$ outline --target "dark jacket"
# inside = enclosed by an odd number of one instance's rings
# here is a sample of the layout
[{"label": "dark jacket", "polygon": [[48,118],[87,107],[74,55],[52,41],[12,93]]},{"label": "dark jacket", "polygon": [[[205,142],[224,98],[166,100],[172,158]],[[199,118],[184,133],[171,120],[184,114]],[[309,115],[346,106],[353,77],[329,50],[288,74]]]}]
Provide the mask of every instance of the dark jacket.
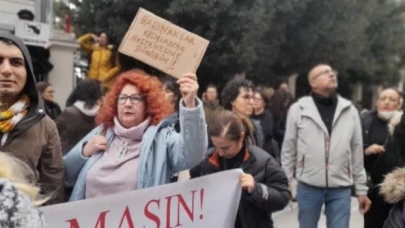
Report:
[{"label": "dark jacket", "polygon": [[[369,161],[370,157],[365,155],[365,166],[370,176],[373,185],[380,184],[383,180],[385,175],[392,171],[397,167],[402,167],[405,163],[405,143],[403,142],[405,137],[405,116],[400,112],[394,116],[388,124],[389,134],[385,144],[385,152],[378,155],[376,159],[372,163]],[[373,144],[373,143],[369,141],[369,130],[372,124],[374,118],[376,118],[376,113],[371,112],[363,115],[362,122],[363,135],[364,149]]]},{"label": "dark jacket", "polygon": [[264,141],[265,139],[262,127],[261,126],[261,125],[252,120],[251,120],[254,130],[253,134],[255,142],[255,145],[263,149],[264,145]]},{"label": "dark jacket", "polygon": [[57,127],[61,140],[62,152],[64,156],[68,152],[83,138],[92,130],[96,127],[95,120],[94,122],[95,117],[86,115],[80,111],[77,107],[71,106],[66,108],[56,120],[55,120]]},{"label": "dark jacket", "polygon": [[394,205],[390,212],[388,217],[385,221],[383,228],[401,228],[405,227],[405,212],[404,208],[405,204],[405,168],[400,168],[388,174],[385,178],[380,187],[380,192],[386,202]]},{"label": "dark jacket", "polygon": [[35,77],[37,81],[46,80],[47,80],[48,73],[54,68],[53,64],[49,61],[50,55],[50,50],[42,47],[28,45],[27,47],[31,56],[32,60],[33,70]]},{"label": "dark jacket", "polygon": [[50,101],[45,101],[45,109],[46,113],[51,119],[55,120],[61,113],[62,112],[60,107],[56,102]]},{"label": "dark jacket", "polygon": [[[377,112],[375,111],[365,112],[361,117],[361,121],[363,137],[363,143],[364,151],[370,146],[374,143],[370,142],[370,132],[374,119],[377,118]],[[369,161],[371,160],[368,156],[364,155],[364,162],[365,168],[368,173],[370,172],[374,165],[370,165],[371,162]]]},{"label": "dark jacket", "polygon": [[279,117],[273,116],[273,136],[276,141],[278,145],[280,150],[281,150],[282,145],[284,140],[284,136],[286,131],[286,126],[287,116],[285,113],[283,116]]},{"label": "dark jacket", "polygon": [[277,143],[273,140],[273,117],[270,111],[266,109],[262,114],[258,115],[252,115],[251,117],[254,122],[260,123],[261,128],[262,128],[264,140],[263,145],[263,149],[275,158],[278,163],[280,164],[280,156]]},{"label": "dark jacket", "polygon": [[26,65],[27,77],[26,84],[23,91],[30,99],[30,106],[27,114],[15,127],[9,134],[7,140],[0,150],[9,153],[18,158],[26,162],[33,170],[38,178],[38,183],[43,193],[55,197],[49,203],[61,202],[63,193],[64,166],[61,149],[59,135],[55,124],[53,120],[46,116],[45,112],[44,103],[37,91],[33,71],[31,59],[28,51],[26,47],[20,39],[9,33],[0,33],[0,37],[6,38],[13,41],[20,49],[24,55]]},{"label": "dark jacket", "polygon": [[[288,188],[288,181],[286,175],[274,159],[267,153],[261,149],[251,144],[246,151],[240,168],[242,168],[244,172],[252,175],[255,180],[255,186],[251,195],[243,189],[238,212],[238,216],[242,228],[273,228],[273,222],[271,217],[271,213],[281,210],[288,204],[290,195]],[[190,174],[191,178],[194,178],[222,171],[220,163],[221,159],[218,153],[214,151],[214,147],[208,150],[208,157],[202,161],[199,165],[190,170]]]}]

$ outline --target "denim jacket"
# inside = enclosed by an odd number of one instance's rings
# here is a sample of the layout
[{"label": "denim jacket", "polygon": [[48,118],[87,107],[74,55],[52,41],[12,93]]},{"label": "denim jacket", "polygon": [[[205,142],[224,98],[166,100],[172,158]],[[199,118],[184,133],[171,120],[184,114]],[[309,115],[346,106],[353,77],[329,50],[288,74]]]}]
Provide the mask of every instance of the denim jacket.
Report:
[{"label": "denim jacket", "polygon": [[[173,173],[192,168],[204,159],[207,148],[208,140],[206,122],[202,102],[198,99],[196,108],[186,108],[181,100],[179,115],[181,130],[178,134],[172,126],[174,119],[174,115],[170,116],[161,122],[156,126],[151,125],[144,133],[140,151],[139,164],[137,172],[137,189],[141,189],[165,184],[170,182],[170,179]],[[98,126],[86,136],[73,148],[64,156],[64,160],[66,172],[66,184],[69,186],[74,186],[70,201],[75,201],[85,199],[86,176],[91,167],[101,158],[104,152],[101,151],[88,158],[82,157],[82,149],[86,142],[96,135],[101,134],[103,126]],[[105,134],[109,146],[115,136],[111,127],[109,128]]]}]

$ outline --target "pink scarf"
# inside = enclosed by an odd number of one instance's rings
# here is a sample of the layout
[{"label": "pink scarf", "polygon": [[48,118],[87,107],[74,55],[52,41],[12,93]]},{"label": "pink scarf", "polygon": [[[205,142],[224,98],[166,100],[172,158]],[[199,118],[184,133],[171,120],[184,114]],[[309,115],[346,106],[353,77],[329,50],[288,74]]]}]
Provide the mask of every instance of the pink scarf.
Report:
[{"label": "pink scarf", "polygon": [[124,128],[119,121],[117,117],[115,117],[114,120],[114,126],[113,131],[114,129],[114,134],[117,136],[128,138],[134,140],[142,140],[143,135],[145,131],[148,127],[149,126],[151,121],[150,117],[148,117],[145,121],[134,127],[128,128]]},{"label": "pink scarf", "polygon": [[124,128],[120,123],[117,118],[114,118],[114,127],[113,129],[115,136],[109,147],[100,160],[96,162],[87,174],[86,181],[86,198],[94,198],[119,193],[136,190],[137,182],[136,176],[139,159],[142,137],[145,131],[148,127],[150,123],[150,117],[137,126],[130,128]]}]

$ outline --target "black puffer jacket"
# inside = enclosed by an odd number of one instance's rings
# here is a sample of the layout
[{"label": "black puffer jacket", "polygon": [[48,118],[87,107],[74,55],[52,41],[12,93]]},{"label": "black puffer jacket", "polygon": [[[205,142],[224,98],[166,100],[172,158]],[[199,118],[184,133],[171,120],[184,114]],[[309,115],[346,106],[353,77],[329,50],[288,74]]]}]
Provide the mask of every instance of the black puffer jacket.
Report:
[{"label": "black puffer jacket", "polygon": [[[250,194],[244,190],[242,192],[237,219],[239,219],[239,227],[244,228],[273,228],[273,222],[271,217],[271,213],[281,210],[288,204],[290,195],[288,188],[288,180],[285,173],[271,156],[263,150],[253,145],[249,145],[244,155],[243,160],[240,166],[244,172],[252,175],[255,180],[255,186],[252,194]],[[208,157],[202,161],[199,165],[190,170],[191,178],[194,178],[218,172],[223,171],[221,163],[223,160],[213,148],[208,151]]]},{"label": "black puffer jacket", "polygon": [[251,120],[254,130],[253,137],[254,135],[255,145],[263,149],[264,143],[264,135],[263,130],[260,124],[256,123],[256,122]]},{"label": "black puffer jacket", "polygon": [[45,99],[45,109],[46,113],[51,119],[55,120],[61,113],[62,112],[60,107],[56,102],[50,101],[46,101]]},{"label": "black puffer jacket", "polygon": [[405,196],[405,168],[397,169],[386,176],[380,187],[380,192],[386,202],[394,204],[394,206],[391,210],[388,217],[385,222],[383,228],[405,228],[405,212],[404,208],[405,200],[404,202]]},{"label": "black puffer jacket", "polygon": [[277,148],[272,148],[274,147],[273,138],[273,117],[270,111],[269,110],[265,110],[262,114],[256,115],[252,115],[251,117],[252,121],[256,123],[261,126],[264,139],[263,145],[262,149],[263,149],[275,158],[278,163],[280,164],[279,153],[275,152],[278,151],[278,147],[277,143]]}]

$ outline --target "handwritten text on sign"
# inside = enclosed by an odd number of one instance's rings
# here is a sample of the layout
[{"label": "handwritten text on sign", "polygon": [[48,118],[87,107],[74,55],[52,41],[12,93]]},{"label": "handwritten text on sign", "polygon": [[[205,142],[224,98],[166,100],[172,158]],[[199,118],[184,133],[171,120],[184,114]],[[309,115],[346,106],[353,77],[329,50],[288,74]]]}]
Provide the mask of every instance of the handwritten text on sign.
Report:
[{"label": "handwritten text on sign", "polygon": [[69,228],[159,228],[184,227],[214,227],[229,228],[234,227],[234,224],[239,203],[241,192],[239,184],[239,178],[242,172],[241,170],[232,170],[188,181],[135,191],[130,193],[126,193],[110,196],[40,208],[44,213],[48,227]]},{"label": "handwritten text on sign", "polygon": [[175,77],[179,78],[185,73],[195,73],[207,48],[209,41],[200,37],[165,20],[141,8],[140,8],[136,16],[122,42],[119,48],[119,52],[133,57],[166,73]]}]

